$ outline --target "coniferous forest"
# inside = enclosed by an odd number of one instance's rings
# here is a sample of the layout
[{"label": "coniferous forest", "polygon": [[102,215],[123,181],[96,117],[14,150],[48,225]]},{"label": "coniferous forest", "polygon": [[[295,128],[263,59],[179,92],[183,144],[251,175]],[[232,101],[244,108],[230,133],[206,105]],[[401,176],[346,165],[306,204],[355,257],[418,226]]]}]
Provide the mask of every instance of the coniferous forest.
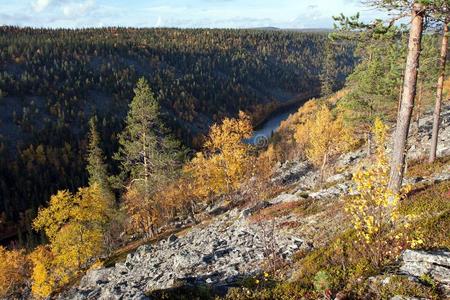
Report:
[{"label": "coniferous forest", "polygon": [[[196,29],[191,30],[116,28],[61,30],[0,27],[0,105],[1,109],[0,138],[0,203],[2,219],[6,222],[13,220],[26,224],[35,216],[38,206],[44,203],[59,189],[75,189],[86,184],[85,159],[88,122],[91,117],[96,117],[107,158],[117,150],[117,134],[121,131],[134,85],[141,76],[146,77],[163,110],[163,119],[185,146],[199,148],[202,134],[206,133],[210,125],[226,116],[236,116],[240,109],[251,115],[255,124],[261,121],[273,110],[284,104],[301,101],[320,94],[321,80],[324,68],[331,65],[327,78],[333,89],[338,89],[354,66],[353,43],[330,43],[326,33],[250,30],[218,30]],[[7,237],[18,233],[6,228],[1,235]]]},{"label": "coniferous forest", "polygon": [[[225,21],[216,13],[227,7],[226,14],[250,15],[265,11],[269,18],[255,21],[283,26],[248,29],[190,29],[160,28],[164,17],[158,16],[156,28],[108,27],[91,29],[94,15],[104,20],[120,7],[130,15],[142,11],[166,11],[173,24],[183,23],[173,11],[183,1],[175,0],[162,7],[138,7],[119,1],[104,11],[103,2],[33,1],[31,10],[38,18],[19,15],[20,4],[9,7],[17,16],[0,13],[0,22],[15,24],[57,24],[49,18],[61,11],[63,28],[78,20],[73,29],[0,26],[0,299],[203,299],[207,300],[366,299],[450,299],[450,78],[448,45],[450,22],[450,0],[362,0],[363,7],[380,14],[380,18],[361,17],[354,1],[343,0],[356,14],[350,15],[333,11],[333,29],[288,29],[287,25],[305,21],[330,26],[322,18],[337,8],[323,0],[307,7],[310,14],[279,24],[272,16],[289,12],[273,1],[260,1],[257,9],[246,0],[198,2],[178,11],[202,11],[191,21],[213,27]],[[252,18],[234,18],[231,24],[248,24],[253,24]],[[298,9],[305,3],[289,3]]]}]

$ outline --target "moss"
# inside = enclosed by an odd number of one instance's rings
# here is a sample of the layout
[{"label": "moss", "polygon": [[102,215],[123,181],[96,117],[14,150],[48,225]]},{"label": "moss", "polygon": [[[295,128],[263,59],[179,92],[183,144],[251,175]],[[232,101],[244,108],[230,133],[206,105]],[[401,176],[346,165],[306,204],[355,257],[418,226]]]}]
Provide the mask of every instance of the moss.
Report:
[{"label": "moss", "polygon": [[419,214],[426,214],[430,215],[437,214],[450,209],[450,181],[447,181],[439,183],[424,188],[420,190],[412,192],[405,200],[401,202],[400,207],[400,212],[405,215],[410,214],[418,215]]},{"label": "moss", "polygon": [[260,288],[250,289],[245,287],[235,288],[230,289],[226,296],[222,299],[231,300],[248,300],[252,299],[259,300],[280,300],[303,299],[318,299],[319,293],[307,290],[295,283],[290,283],[286,282],[282,283],[281,282],[273,285],[274,286]]},{"label": "moss", "polygon": [[425,221],[421,227],[423,233],[424,239],[424,243],[423,248],[450,249],[450,234],[449,236],[450,228],[450,210],[448,210],[440,214]]},{"label": "moss", "polygon": [[423,159],[415,160],[409,163],[409,166],[406,175],[410,177],[428,177],[435,173],[443,171],[447,167],[450,162],[450,156],[445,156],[447,157],[442,157],[437,159],[434,163],[430,164],[427,160]]},{"label": "moss", "polygon": [[357,297],[369,294],[371,295],[371,299],[389,299],[397,295],[409,297],[416,297],[428,299],[440,299],[439,293],[436,287],[428,284],[424,284],[424,282],[416,282],[412,281],[406,277],[402,276],[395,275],[390,277],[382,283],[381,279],[376,282],[366,282],[367,286],[366,289],[361,290],[359,295],[354,295]]},{"label": "moss", "polygon": [[152,299],[169,300],[203,300],[214,299],[214,291],[210,287],[203,285],[197,286],[182,286],[174,288],[163,290],[157,290],[146,293],[147,296]]},{"label": "moss", "polygon": [[420,191],[413,193],[401,203],[400,212],[404,215],[411,215],[416,216],[410,231],[422,232],[424,243],[421,247],[425,248],[443,248],[450,249],[450,237],[448,233],[450,230],[450,181],[446,181],[427,187]]}]

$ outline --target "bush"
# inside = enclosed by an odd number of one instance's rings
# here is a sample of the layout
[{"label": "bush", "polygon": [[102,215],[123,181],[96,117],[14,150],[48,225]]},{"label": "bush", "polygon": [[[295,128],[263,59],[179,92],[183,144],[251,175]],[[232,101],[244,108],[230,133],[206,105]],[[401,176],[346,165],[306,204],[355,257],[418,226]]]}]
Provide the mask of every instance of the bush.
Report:
[{"label": "bush", "polygon": [[28,259],[23,250],[8,250],[1,246],[0,247],[0,298],[5,298],[9,299],[22,294],[28,283],[28,279],[30,275],[30,263]]}]

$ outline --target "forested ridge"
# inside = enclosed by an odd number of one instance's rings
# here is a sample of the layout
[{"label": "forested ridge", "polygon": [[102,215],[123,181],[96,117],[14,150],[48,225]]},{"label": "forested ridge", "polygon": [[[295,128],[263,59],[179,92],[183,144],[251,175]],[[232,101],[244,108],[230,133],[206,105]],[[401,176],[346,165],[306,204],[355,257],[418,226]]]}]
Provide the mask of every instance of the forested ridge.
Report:
[{"label": "forested ridge", "polygon": [[[365,23],[358,14],[333,16],[334,28],[331,32],[301,32],[294,30],[196,30],[114,28],[63,30],[0,27],[0,299],[342,299],[450,299],[450,124],[450,71],[447,66],[450,19],[450,0],[364,0],[365,7],[386,12],[386,18]],[[272,120],[281,120],[278,110],[291,109],[294,102],[299,108],[274,128]],[[254,130],[272,111],[269,130]]]},{"label": "forested ridge", "polygon": [[332,84],[332,89],[338,89],[354,66],[353,45],[349,43],[330,44],[326,33],[308,33],[281,31],[247,30],[220,30],[198,29],[193,30],[116,28],[60,30],[8,27],[0,27],[0,207],[4,236],[15,235],[17,230],[4,225],[11,221],[21,222],[31,233],[30,220],[35,216],[38,206],[44,204],[57,190],[67,188],[73,191],[87,183],[85,158],[86,154],[88,120],[95,115],[110,171],[114,171],[115,166],[109,159],[117,149],[117,134],[121,131],[133,89],[139,77],[144,75],[161,106],[165,122],[185,145],[197,147],[201,144],[199,136],[207,131],[210,125],[226,116],[235,116],[240,109],[248,112],[255,122],[262,120],[270,111],[292,99],[319,95],[325,67],[329,69],[326,77]]}]

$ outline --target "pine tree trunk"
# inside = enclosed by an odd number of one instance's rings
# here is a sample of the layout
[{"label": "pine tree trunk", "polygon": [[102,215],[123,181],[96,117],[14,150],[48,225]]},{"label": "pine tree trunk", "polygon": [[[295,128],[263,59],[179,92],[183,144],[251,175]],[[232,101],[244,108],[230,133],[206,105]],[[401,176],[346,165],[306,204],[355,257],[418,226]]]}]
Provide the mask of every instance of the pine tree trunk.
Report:
[{"label": "pine tree trunk", "polygon": [[415,119],[416,129],[414,133],[414,138],[417,144],[419,143],[420,123],[421,109],[422,105],[423,93],[423,80],[420,79],[419,82],[419,95],[417,101],[416,110],[416,114]]},{"label": "pine tree trunk", "polygon": [[440,115],[444,80],[445,72],[446,61],[448,49],[448,25],[447,22],[444,26],[444,30],[442,40],[440,56],[439,74],[437,86],[436,99],[435,104],[433,126],[431,143],[429,161],[431,163],[435,162],[436,157],[438,137],[440,124]]},{"label": "pine tree trunk", "polygon": [[409,130],[416,91],[417,77],[419,63],[424,14],[424,5],[415,2],[412,13],[412,19],[408,45],[408,52],[405,70],[402,99],[397,119],[397,124],[394,136],[394,143],[391,161],[391,167],[389,188],[396,192],[400,190],[403,178],[405,158],[406,156],[406,147]]}]

